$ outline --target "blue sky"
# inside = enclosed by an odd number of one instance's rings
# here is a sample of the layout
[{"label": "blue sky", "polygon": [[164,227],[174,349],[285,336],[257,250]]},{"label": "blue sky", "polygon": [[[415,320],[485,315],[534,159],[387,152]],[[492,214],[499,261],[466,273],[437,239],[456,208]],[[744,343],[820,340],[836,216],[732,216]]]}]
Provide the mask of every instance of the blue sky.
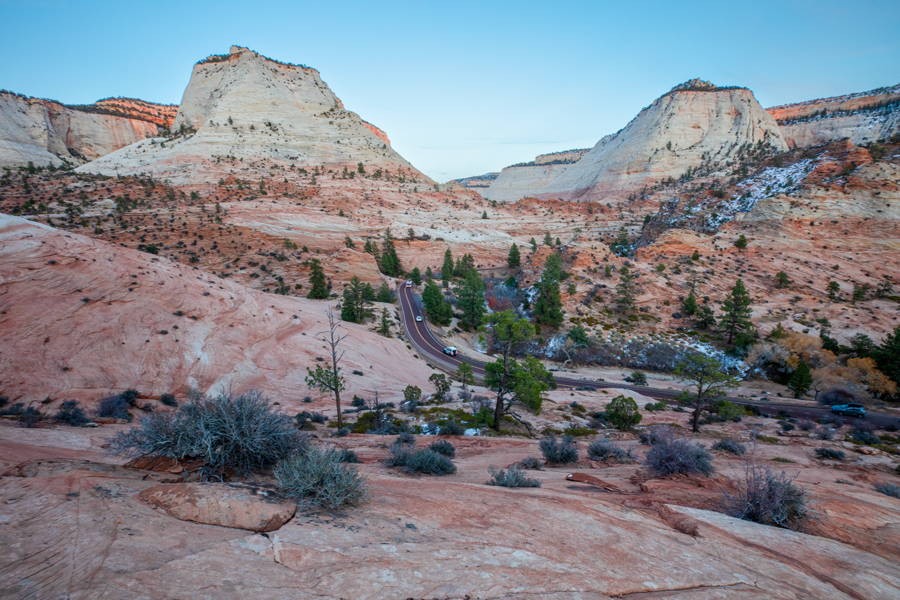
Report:
[{"label": "blue sky", "polygon": [[720,85],[742,85],[751,88],[765,107],[900,83],[900,1],[627,2],[345,2],[117,1],[0,0],[0,88],[69,103],[88,103],[107,96],[130,96],[158,102],[179,103],[194,62],[210,54],[226,52],[231,44],[245,45],[272,58],[316,67],[347,108],[387,131],[396,150],[438,181],[495,170],[544,152],[593,146],[599,138],[624,126],[640,109],[678,83],[697,76]]}]

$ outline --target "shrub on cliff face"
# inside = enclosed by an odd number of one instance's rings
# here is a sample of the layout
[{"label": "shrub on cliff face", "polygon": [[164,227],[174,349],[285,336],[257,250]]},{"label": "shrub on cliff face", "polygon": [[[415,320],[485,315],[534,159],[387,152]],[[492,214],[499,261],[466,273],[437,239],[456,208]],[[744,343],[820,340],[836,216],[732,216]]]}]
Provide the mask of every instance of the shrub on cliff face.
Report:
[{"label": "shrub on cliff face", "polygon": [[70,400],[64,402],[59,410],[54,417],[55,420],[64,424],[78,427],[83,426],[90,422],[82,409],[78,406],[78,402],[74,400]]},{"label": "shrub on cliff face", "polygon": [[242,475],[263,470],[296,453],[302,453],[308,448],[308,438],[297,430],[291,418],[271,407],[267,399],[258,392],[253,391],[237,396],[226,394],[210,397],[194,396],[189,404],[184,404],[174,410],[151,413],[142,418],[136,427],[116,435],[111,441],[112,452],[134,456],[146,455],[205,461],[204,477],[224,478],[230,470]]}]

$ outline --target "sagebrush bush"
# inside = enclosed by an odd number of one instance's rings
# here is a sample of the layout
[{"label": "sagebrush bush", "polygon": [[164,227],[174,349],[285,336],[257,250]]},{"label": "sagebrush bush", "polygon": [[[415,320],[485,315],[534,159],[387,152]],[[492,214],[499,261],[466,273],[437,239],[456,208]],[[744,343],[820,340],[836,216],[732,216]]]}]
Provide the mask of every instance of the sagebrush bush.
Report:
[{"label": "sagebrush bush", "polygon": [[836,460],[844,460],[846,455],[843,451],[830,448],[816,448],[815,453],[816,457],[821,459]]},{"label": "sagebrush bush", "polygon": [[736,493],[724,493],[724,504],[726,515],[767,525],[792,529],[796,529],[802,520],[808,516],[808,502],[805,491],[794,484],[795,477],[790,477],[784,472],[777,474],[766,467],[747,461],[743,477],[733,482]]},{"label": "sagebrush bush", "polygon": [[167,394],[162,394],[160,398],[160,402],[164,405],[171,407],[177,407],[178,403],[174,395],[166,393]]},{"label": "sagebrush bush", "polygon": [[870,445],[880,444],[881,442],[880,438],[876,435],[870,432],[857,429],[854,429],[851,433],[851,438],[863,444]]},{"label": "sagebrush bush", "polygon": [[30,428],[35,427],[39,422],[43,420],[44,416],[39,410],[33,407],[27,407],[21,414],[17,424],[21,427]]},{"label": "sagebrush bush", "polygon": [[75,400],[69,400],[64,402],[59,410],[53,418],[57,421],[72,426],[83,426],[90,422],[84,412]]},{"label": "sagebrush bush", "polygon": [[337,428],[332,432],[332,436],[340,438],[341,437],[346,437],[351,431],[350,427],[346,426],[345,427]]},{"label": "sagebrush bush", "polygon": [[814,431],[816,427],[813,421],[806,419],[798,421],[797,426],[801,431]]},{"label": "sagebrush bush", "polygon": [[332,509],[347,505],[357,506],[365,500],[368,492],[366,482],[354,467],[347,465],[340,452],[333,450],[323,450],[313,445],[306,452],[295,454],[278,463],[274,471],[279,487],[284,495],[294,500],[303,508],[317,506]]},{"label": "sagebrush bush", "polygon": [[545,436],[540,442],[540,448],[546,462],[552,464],[566,464],[577,463],[578,459],[578,453],[573,436],[566,435],[562,437],[561,441],[558,441],[555,435],[551,433]]},{"label": "sagebrush bush", "polygon": [[900,498],[900,486],[890,483],[883,482],[879,482],[874,485],[874,489],[878,492],[882,494],[890,496],[896,498]]},{"label": "sagebrush bush", "polygon": [[489,471],[491,476],[490,480],[486,482],[486,485],[497,486],[512,488],[521,488],[523,487],[536,488],[541,486],[541,482],[536,479],[527,477],[522,470],[513,465],[507,470],[500,469],[490,466]]},{"label": "sagebrush bush", "polygon": [[309,439],[297,430],[290,417],[272,408],[267,399],[258,392],[252,391],[238,396],[225,394],[209,397],[193,397],[190,402],[173,410],[150,413],[141,419],[137,426],[112,438],[110,443],[112,452],[134,456],[164,456],[179,459],[196,459],[206,461],[202,476],[224,478],[230,470],[242,475],[266,469],[295,453],[306,451]]},{"label": "sagebrush bush", "polygon": [[796,426],[792,423],[786,421],[782,421],[780,424],[782,430],[786,432],[794,431],[795,427]]},{"label": "sagebrush bush", "polygon": [[670,427],[655,434],[654,442],[645,459],[645,464],[654,476],[664,476],[672,474],[694,474],[711,475],[714,471],[712,464],[712,457],[704,446],[684,438],[677,438]]},{"label": "sagebrush bush", "polygon": [[815,430],[814,436],[818,439],[826,441],[834,439],[834,432],[827,428],[823,427]]},{"label": "sagebrush bush", "polygon": [[455,448],[452,444],[445,440],[438,440],[429,445],[429,449],[433,451],[443,455],[451,459],[455,457]]},{"label": "sagebrush bush", "polygon": [[640,442],[645,445],[653,445],[660,439],[674,436],[674,429],[670,426],[657,424],[650,426],[647,430],[642,431],[638,434]]},{"label": "sagebrush bush", "polygon": [[626,464],[633,462],[632,447],[624,448],[605,438],[593,442],[588,446],[587,453],[590,459],[596,461],[613,461]]},{"label": "sagebrush bush", "polygon": [[858,402],[857,396],[852,392],[843,388],[833,388],[831,390],[821,393],[816,397],[816,401],[820,404],[825,405],[840,405]]},{"label": "sagebrush bush", "polygon": [[746,453],[746,446],[730,438],[727,438],[714,443],[711,448],[714,450],[718,450],[737,455],[742,455]]},{"label": "sagebrush bush", "polygon": [[540,460],[536,457],[527,457],[518,463],[522,469],[542,470],[542,464]]}]

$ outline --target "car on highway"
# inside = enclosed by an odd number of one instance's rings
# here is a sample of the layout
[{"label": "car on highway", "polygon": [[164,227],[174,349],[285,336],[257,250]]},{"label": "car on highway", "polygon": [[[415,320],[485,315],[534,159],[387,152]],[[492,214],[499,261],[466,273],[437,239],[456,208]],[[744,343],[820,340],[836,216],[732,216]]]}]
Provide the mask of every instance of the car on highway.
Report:
[{"label": "car on highway", "polygon": [[411,288],[413,287],[413,283],[412,280],[407,280],[405,285],[406,285],[407,288]]},{"label": "car on highway", "polygon": [[415,319],[416,322],[423,322],[423,317],[421,316],[416,316]]},{"label": "car on highway", "polygon": [[847,403],[849,404],[837,405],[832,405],[831,410],[836,414],[858,417],[866,417],[866,411],[863,405],[856,403]]},{"label": "car on highway", "polygon": [[444,348],[443,351],[446,355],[451,356],[456,356],[457,354],[457,349],[454,347],[450,346]]}]

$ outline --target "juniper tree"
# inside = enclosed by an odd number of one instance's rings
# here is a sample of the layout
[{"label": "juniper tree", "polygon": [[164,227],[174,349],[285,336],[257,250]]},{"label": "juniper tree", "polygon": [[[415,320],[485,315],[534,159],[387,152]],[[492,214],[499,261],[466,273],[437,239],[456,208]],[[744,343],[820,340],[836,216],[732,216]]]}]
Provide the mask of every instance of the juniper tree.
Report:
[{"label": "juniper tree", "polygon": [[631,273],[627,266],[623,266],[620,270],[619,276],[620,282],[616,287],[617,295],[616,303],[620,311],[625,312],[635,309],[636,288]]},{"label": "juniper tree", "polygon": [[448,248],[444,255],[444,259],[441,271],[441,276],[443,281],[449,281],[453,278],[454,266],[452,254],[450,249]]},{"label": "juniper tree", "polygon": [[391,296],[391,292],[387,282],[383,282],[380,287],[378,294],[375,301],[386,303],[390,303],[392,300]]},{"label": "juniper tree", "polygon": [[693,292],[689,292],[688,296],[683,300],[681,308],[683,313],[687,314],[689,316],[693,316],[697,311],[698,307],[697,303],[696,298]]},{"label": "juniper tree", "polygon": [[775,276],[776,288],[786,288],[790,285],[791,281],[788,276],[784,271],[779,271]]},{"label": "juniper tree", "polygon": [[462,385],[463,389],[467,389],[467,386],[474,383],[474,377],[472,369],[468,362],[463,362],[457,367],[456,376]]},{"label": "juniper tree", "polygon": [[734,377],[723,372],[721,363],[714,358],[698,353],[689,355],[685,361],[678,364],[674,372],[681,380],[687,382],[697,390],[693,395],[686,390],[677,399],[688,401],[694,408],[692,419],[692,430],[698,433],[701,413],[711,407],[714,402],[739,385],[739,381]]}]

